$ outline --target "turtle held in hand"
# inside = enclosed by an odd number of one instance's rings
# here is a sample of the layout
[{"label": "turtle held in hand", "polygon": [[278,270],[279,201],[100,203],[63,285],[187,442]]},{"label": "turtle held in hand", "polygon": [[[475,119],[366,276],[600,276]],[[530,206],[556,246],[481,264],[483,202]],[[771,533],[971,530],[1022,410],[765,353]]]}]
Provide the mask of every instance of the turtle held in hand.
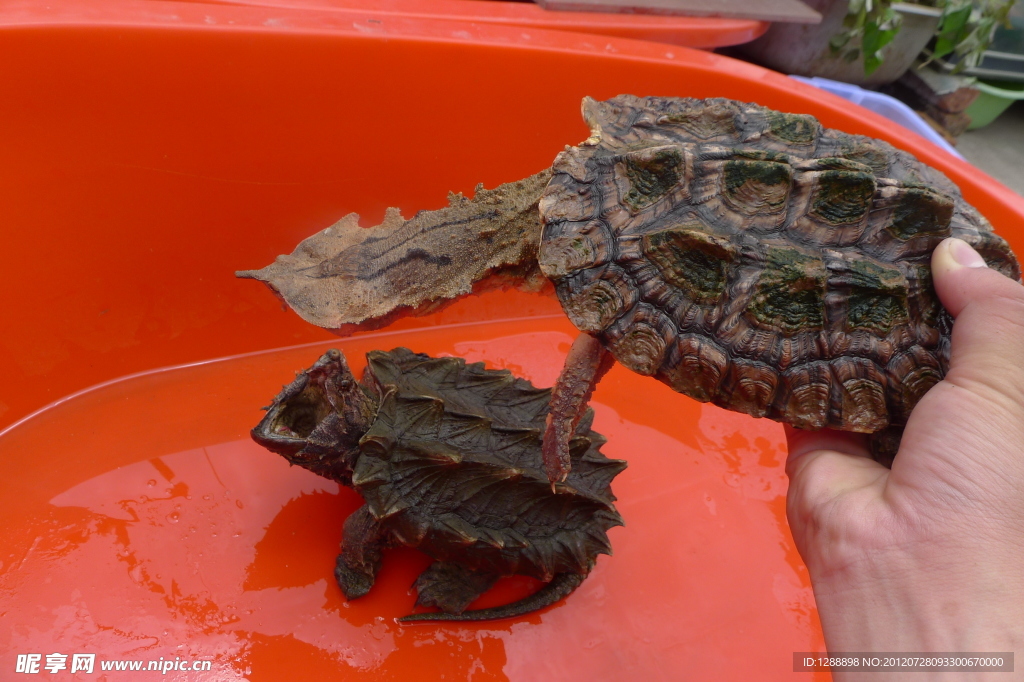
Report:
[{"label": "turtle held in hand", "polygon": [[[388,352],[372,351],[362,383],[355,381],[341,352],[332,349],[283,389],[252,433],[254,440],[296,464],[357,490],[366,503],[346,520],[335,573],[339,585],[349,600],[365,595],[373,585],[385,547],[401,545],[418,548],[436,560],[416,581],[417,605],[436,606],[443,611],[410,615],[401,620],[482,620],[517,616],[550,605],[573,591],[593,569],[598,553],[611,554],[606,530],[623,523],[613,504],[610,481],[625,468],[625,462],[608,459],[599,451],[606,439],[591,430],[592,410],[581,419],[569,444],[572,472],[564,482],[552,487],[542,467],[541,440],[551,389],[540,389],[504,370],[489,370],[458,358],[433,358],[401,348]],[[506,606],[466,611],[466,607],[501,576],[526,574],[547,582],[536,593]]]},{"label": "turtle held in hand", "polygon": [[383,324],[398,315],[430,312],[463,295],[495,286],[551,281],[566,313],[581,332],[554,390],[543,450],[550,480],[562,480],[571,468],[567,445],[596,383],[614,360],[696,399],[807,429],[833,428],[869,434],[876,459],[891,462],[910,412],[920,397],[947,372],[951,321],[931,286],[930,254],[941,240],[952,235],[971,243],[992,266],[1011,278],[1020,278],[1019,264],[1007,245],[945,176],[885,142],[823,128],[815,118],[723,99],[684,99],[620,96],[603,103],[585,98],[582,112],[593,133],[588,140],[559,154],[550,170],[491,191],[479,188],[473,201],[454,194],[449,207],[403,220],[392,211],[378,229],[360,230],[353,216],[301,243],[295,252],[260,271],[239,274],[264,280],[307,320],[342,332]]}]

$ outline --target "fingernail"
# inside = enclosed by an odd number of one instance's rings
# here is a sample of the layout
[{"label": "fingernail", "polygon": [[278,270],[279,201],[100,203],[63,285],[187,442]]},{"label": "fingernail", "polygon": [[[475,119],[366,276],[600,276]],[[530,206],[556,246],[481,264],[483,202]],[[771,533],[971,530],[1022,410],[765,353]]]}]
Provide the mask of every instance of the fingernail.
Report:
[{"label": "fingernail", "polygon": [[981,255],[976,251],[965,241],[958,239],[949,239],[949,245],[950,253],[954,261],[960,265],[966,267],[973,268],[988,267]]}]

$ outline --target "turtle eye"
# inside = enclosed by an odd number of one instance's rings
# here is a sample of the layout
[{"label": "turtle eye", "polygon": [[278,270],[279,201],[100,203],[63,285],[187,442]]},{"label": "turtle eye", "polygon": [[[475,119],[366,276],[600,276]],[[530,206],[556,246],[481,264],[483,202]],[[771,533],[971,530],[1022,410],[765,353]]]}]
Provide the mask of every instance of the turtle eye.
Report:
[{"label": "turtle eye", "polygon": [[338,387],[342,390],[348,390],[352,385],[352,381],[349,379],[343,379],[338,382]]}]

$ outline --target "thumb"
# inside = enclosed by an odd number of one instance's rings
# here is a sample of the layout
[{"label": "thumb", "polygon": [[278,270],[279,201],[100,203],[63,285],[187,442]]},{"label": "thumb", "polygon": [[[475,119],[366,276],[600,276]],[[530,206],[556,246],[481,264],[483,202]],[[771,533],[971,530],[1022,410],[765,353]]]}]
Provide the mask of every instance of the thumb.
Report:
[{"label": "thumb", "polygon": [[933,252],[932,267],[935,290],[944,306],[955,319],[951,341],[950,365],[946,380],[1018,413],[1024,412],[1024,290],[1021,284],[987,267],[983,258],[963,240],[952,238],[943,241]]},{"label": "thumb", "polygon": [[[981,256],[960,239],[947,239],[934,250],[932,261],[934,286],[943,304],[956,320],[952,332],[950,369],[945,380],[975,393],[983,401],[971,401],[984,406],[985,415],[1006,425],[1004,434],[1015,433],[1024,423],[1024,286],[987,267]],[[879,493],[888,480],[889,470],[870,459],[863,436],[829,431],[808,432],[787,428],[789,455],[787,462],[790,486],[787,504],[790,523],[797,537],[813,531],[825,510],[832,508],[843,498],[859,497],[861,502]],[[934,410],[929,415],[932,431],[951,425],[956,419],[935,423]],[[964,407],[963,399],[958,399],[959,409]]]}]

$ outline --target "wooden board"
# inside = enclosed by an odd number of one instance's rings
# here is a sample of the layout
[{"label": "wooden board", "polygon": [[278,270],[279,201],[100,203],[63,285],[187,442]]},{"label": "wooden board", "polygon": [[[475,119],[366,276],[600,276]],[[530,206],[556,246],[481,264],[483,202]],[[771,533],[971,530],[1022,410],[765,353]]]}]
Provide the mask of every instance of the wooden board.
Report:
[{"label": "wooden board", "polygon": [[547,10],[564,11],[581,11],[726,17],[797,23],[816,24],[821,22],[821,14],[798,0],[534,0]]}]

